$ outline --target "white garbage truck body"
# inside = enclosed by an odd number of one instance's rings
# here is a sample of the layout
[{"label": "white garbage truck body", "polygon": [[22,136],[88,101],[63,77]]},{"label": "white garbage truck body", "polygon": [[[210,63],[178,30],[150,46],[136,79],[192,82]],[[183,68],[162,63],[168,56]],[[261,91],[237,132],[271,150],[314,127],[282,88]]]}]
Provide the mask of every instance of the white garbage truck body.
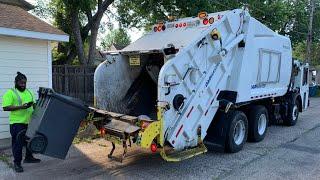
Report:
[{"label": "white garbage truck body", "polygon": [[[162,148],[161,154],[167,161],[177,161],[206,151],[203,141],[221,146],[230,152],[238,152],[248,138],[254,141],[259,141],[264,138],[269,122],[283,122],[289,125],[295,125],[299,113],[308,106],[308,86],[305,80],[308,67],[292,60],[292,51],[291,42],[289,38],[276,33],[254,18],[246,10],[238,9],[212,14],[200,13],[198,17],[185,18],[170,22],[162,22],[154,26],[152,32],[148,33],[122,50],[108,56],[107,60],[99,65],[95,73],[95,104],[97,109],[104,109],[109,118],[106,122],[106,134],[116,128],[115,122],[120,119],[109,114],[113,112],[121,116],[129,116],[137,119],[129,123],[131,128],[135,126],[134,130],[127,133],[130,138],[119,138],[123,141],[131,141],[130,135],[135,143],[146,148]],[[175,151],[182,152],[171,156],[166,154],[165,147],[171,148]]]}]

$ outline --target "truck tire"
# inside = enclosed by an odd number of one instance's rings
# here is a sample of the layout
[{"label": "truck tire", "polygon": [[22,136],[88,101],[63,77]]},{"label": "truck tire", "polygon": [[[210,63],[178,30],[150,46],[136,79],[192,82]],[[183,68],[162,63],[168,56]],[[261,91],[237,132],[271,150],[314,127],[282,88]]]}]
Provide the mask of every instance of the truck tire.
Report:
[{"label": "truck tire", "polygon": [[225,148],[226,152],[233,153],[240,152],[238,151],[242,150],[245,143],[247,139],[248,131],[248,121],[246,116],[243,112],[239,111],[232,111],[227,114],[227,118],[226,120],[231,123],[230,124],[229,128],[227,130],[227,135],[226,139]]},{"label": "truck tire", "polygon": [[299,114],[299,110],[300,104],[298,100],[298,94],[294,94],[296,95],[292,95],[290,101],[289,99],[288,109],[288,113],[285,119],[284,120],[284,124],[287,126],[292,126],[296,125],[298,118]]},{"label": "truck tire", "polygon": [[248,133],[248,137],[249,141],[254,142],[259,142],[263,140],[265,136],[267,131],[268,125],[269,120],[268,113],[267,109],[263,106],[262,105],[258,105],[252,107],[249,113],[248,125],[249,125]]}]

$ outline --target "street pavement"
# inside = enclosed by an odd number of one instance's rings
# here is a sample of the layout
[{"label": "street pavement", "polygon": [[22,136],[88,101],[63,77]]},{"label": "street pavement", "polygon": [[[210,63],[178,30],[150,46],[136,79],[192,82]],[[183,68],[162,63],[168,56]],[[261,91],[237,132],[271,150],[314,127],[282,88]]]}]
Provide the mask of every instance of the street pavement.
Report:
[{"label": "street pavement", "polygon": [[[107,156],[111,148],[111,144],[104,140],[100,139],[90,143],[84,143],[76,144],[71,147],[66,160],[60,160],[39,155],[37,157],[41,158],[42,162],[38,164],[22,164],[26,172],[19,174],[14,173],[7,163],[0,161],[0,179],[167,179],[242,179],[320,179],[320,98],[312,98],[309,110],[300,114],[298,122],[295,127],[289,127],[278,125],[269,127],[266,137],[262,142],[256,143],[246,143],[244,149],[238,153],[230,154],[215,152],[209,152],[178,163],[172,163],[163,161],[158,153],[154,154],[147,150],[143,150],[135,147],[129,149],[128,156],[123,163],[116,162],[108,159]],[[10,149],[0,151],[10,157],[8,161],[12,161]],[[121,155],[121,148],[118,146],[114,154]]]}]

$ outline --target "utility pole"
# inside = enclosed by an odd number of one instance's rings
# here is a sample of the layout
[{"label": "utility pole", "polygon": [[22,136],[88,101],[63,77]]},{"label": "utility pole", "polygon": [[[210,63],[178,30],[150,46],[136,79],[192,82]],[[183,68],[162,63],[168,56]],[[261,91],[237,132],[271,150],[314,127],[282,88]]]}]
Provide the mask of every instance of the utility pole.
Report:
[{"label": "utility pole", "polygon": [[309,25],[308,29],[307,44],[307,57],[306,62],[310,64],[311,60],[311,51],[312,43],[313,27],[313,22],[315,7],[315,0],[310,0],[310,10]]}]

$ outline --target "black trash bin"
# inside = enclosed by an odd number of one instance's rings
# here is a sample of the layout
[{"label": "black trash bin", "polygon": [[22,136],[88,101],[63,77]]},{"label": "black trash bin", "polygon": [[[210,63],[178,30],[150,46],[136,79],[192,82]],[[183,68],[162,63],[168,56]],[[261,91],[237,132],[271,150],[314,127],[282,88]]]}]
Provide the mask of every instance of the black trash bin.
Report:
[{"label": "black trash bin", "polygon": [[35,153],[39,153],[56,158],[65,159],[66,156],[80,125],[80,122],[87,116],[89,112],[89,108],[81,101],[77,99],[56,93],[52,89],[46,88],[39,88],[39,98],[36,104],[36,106],[27,130],[26,135],[28,143],[27,145],[30,150]]}]

